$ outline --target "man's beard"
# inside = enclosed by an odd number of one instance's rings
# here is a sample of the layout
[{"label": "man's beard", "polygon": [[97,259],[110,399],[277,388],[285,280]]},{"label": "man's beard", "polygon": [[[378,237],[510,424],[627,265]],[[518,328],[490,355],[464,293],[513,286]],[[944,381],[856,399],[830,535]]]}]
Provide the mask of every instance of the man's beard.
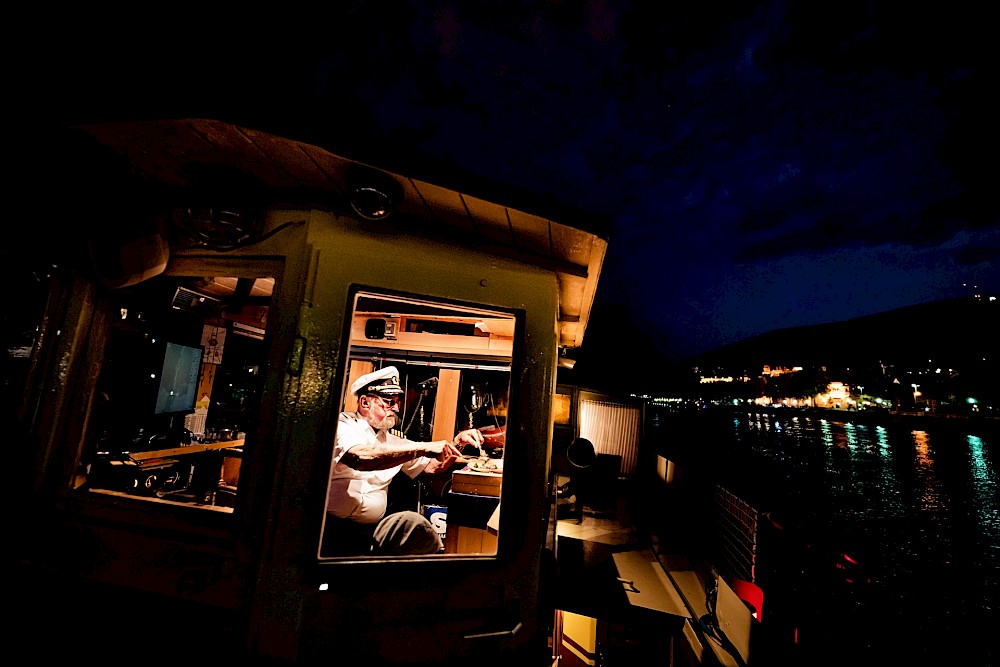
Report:
[{"label": "man's beard", "polygon": [[377,431],[385,430],[388,431],[395,425],[398,418],[394,412],[390,412],[381,420],[370,420],[369,422],[373,428]]}]

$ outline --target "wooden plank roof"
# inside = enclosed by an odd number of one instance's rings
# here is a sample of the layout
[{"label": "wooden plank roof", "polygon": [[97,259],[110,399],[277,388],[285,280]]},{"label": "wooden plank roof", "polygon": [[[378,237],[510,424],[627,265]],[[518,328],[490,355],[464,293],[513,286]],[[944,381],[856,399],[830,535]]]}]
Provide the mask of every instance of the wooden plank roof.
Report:
[{"label": "wooden plank roof", "polygon": [[[211,119],[112,122],[79,126],[71,130],[88,136],[90,145],[109,152],[124,161],[133,176],[165,188],[196,188],[199,169],[229,166],[268,190],[268,200],[350,213],[349,181],[352,168],[377,169],[313,145]],[[474,193],[465,188],[455,189],[436,179],[432,182],[378,168],[399,184],[403,194],[392,216],[422,219],[429,231],[463,239],[488,252],[507,256],[552,270],[557,277],[560,293],[559,346],[573,349],[582,345],[608,243],[598,232],[590,231],[592,216],[574,213],[567,207],[566,219],[555,220],[542,205],[535,210],[499,201],[505,194],[495,187]]]}]

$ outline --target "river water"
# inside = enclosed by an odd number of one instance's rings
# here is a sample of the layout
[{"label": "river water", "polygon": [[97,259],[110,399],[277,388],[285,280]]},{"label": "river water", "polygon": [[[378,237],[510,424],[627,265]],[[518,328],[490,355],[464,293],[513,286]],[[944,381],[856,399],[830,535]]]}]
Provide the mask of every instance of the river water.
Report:
[{"label": "river water", "polygon": [[702,465],[710,461],[721,483],[760,510],[755,579],[766,593],[756,643],[758,664],[849,664],[860,659],[903,665],[1000,665],[996,633],[1000,628],[1000,488],[996,463],[1000,455],[999,429],[962,420],[935,421],[861,417],[858,413],[834,412],[822,416],[779,410],[771,413],[746,411],[718,412],[681,423],[666,418],[657,425],[664,434],[679,436],[690,446],[696,433],[702,438]]}]

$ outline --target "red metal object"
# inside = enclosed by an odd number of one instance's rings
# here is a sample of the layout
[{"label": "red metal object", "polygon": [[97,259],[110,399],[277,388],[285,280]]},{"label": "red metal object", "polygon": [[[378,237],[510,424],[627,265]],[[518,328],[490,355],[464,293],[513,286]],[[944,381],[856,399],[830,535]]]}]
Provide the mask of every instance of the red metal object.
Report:
[{"label": "red metal object", "polygon": [[753,616],[758,622],[762,621],[762,612],[764,597],[763,590],[758,586],[750,582],[739,579],[734,579],[732,583],[732,588],[734,592],[744,603],[748,605]]}]

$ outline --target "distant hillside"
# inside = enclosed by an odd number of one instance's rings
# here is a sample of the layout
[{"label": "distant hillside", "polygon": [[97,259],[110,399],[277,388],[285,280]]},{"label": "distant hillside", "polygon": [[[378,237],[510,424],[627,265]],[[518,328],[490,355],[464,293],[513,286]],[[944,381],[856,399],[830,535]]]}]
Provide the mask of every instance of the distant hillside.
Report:
[{"label": "distant hillside", "polygon": [[841,322],[777,330],[700,355],[690,360],[690,365],[757,371],[765,364],[773,366],[814,365],[847,366],[880,361],[891,364],[909,364],[933,359],[938,364],[960,367],[986,356],[997,357],[1000,326],[1000,303],[960,298],[922,304]]}]

